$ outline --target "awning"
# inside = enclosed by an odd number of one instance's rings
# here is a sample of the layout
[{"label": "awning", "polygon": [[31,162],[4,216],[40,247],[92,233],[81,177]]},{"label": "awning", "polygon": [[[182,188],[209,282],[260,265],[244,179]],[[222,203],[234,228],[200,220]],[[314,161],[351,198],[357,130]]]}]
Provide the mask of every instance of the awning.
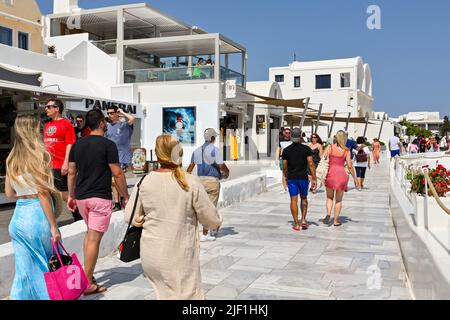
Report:
[{"label": "awning", "polygon": [[56,97],[68,97],[72,96],[72,95],[58,91],[51,90],[45,89],[41,87],[30,85],[13,82],[5,81],[0,81],[0,89],[8,89],[16,91],[25,92],[26,92],[33,96],[39,97],[44,95]]},{"label": "awning", "polygon": [[126,112],[134,115],[139,118],[144,118],[144,113],[143,106],[140,104],[117,100],[69,93],[45,89],[41,87],[28,85],[24,84],[4,81],[0,81],[0,89],[6,89],[19,92],[23,92],[39,101],[40,100],[45,100],[53,97],[62,100],[67,103],[66,109],[71,110],[86,112],[94,108],[99,108],[104,111],[111,105],[122,108]]}]

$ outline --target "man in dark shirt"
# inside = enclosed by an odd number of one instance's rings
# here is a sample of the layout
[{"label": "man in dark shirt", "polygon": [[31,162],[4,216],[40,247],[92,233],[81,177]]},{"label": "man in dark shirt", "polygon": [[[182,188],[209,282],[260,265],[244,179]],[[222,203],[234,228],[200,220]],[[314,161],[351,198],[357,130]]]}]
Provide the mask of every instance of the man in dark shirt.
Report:
[{"label": "man in dark shirt", "polygon": [[69,157],[69,169],[68,186],[69,192],[68,207],[72,212],[78,207],[80,213],[87,225],[88,229],[84,241],[84,265],[86,274],[91,284],[84,295],[107,291],[105,287],[98,286],[93,278],[93,274],[98,257],[100,243],[103,235],[108,229],[112,213],[112,191],[111,187],[112,176],[114,176],[118,189],[124,198],[124,205],[128,200],[128,196],[126,180],[120,165],[117,147],[115,143],[104,137],[107,125],[104,115],[100,110],[96,109],[88,112],[86,116],[87,125],[92,131],[90,135],[76,142],[71,149]]},{"label": "man in dark shirt", "polygon": [[294,220],[294,225],[293,229],[296,231],[300,231],[300,226],[298,218],[298,197],[300,194],[301,200],[302,217],[301,226],[303,230],[309,229],[306,219],[308,204],[307,196],[308,196],[309,183],[307,171],[308,166],[312,177],[311,184],[311,189],[315,191],[317,183],[315,166],[310,147],[302,144],[302,138],[300,129],[297,128],[292,131],[292,145],[288,146],[283,152],[283,169],[284,173],[287,178],[289,192],[291,198],[291,202],[290,206],[292,215]]}]

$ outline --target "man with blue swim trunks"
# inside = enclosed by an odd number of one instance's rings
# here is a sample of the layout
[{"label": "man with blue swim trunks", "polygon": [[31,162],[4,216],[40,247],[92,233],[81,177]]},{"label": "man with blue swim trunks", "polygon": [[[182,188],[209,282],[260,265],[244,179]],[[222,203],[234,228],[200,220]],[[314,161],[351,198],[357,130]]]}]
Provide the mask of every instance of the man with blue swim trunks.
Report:
[{"label": "man with blue swim trunks", "polygon": [[311,189],[315,191],[317,183],[315,165],[310,147],[302,144],[301,131],[296,127],[292,132],[292,144],[284,150],[282,155],[283,161],[283,170],[286,177],[287,177],[288,187],[291,199],[290,207],[294,222],[293,230],[300,231],[300,226],[298,216],[298,197],[300,194],[302,215],[301,228],[304,230],[308,229],[308,224],[306,219],[308,204],[307,196],[308,196],[309,183],[307,171],[308,166],[312,177],[311,184]]}]

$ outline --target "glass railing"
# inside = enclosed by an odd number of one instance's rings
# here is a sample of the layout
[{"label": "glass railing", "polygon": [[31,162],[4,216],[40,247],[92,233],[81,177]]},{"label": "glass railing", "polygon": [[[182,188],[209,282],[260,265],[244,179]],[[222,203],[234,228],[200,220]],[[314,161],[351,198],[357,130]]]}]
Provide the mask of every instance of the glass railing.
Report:
[{"label": "glass railing", "polygon": [[222,81],[231,80],[236,80],[236,85],[243,87],[244,87],[244,77],[242,74],[222,66],[220,68],[220,78]]},{"label": "glass railing", "polygon": [[[128,70],[124,71],[124,77],[125,83],[150,82],[181,81],[209,79],[214,79],[214,66],[194,66],[192,67],[184,67],[162,68],[142,69]],[[221,81],[232,80],[236,80],[236,85],[243,87],[244,85],[244,76],[237,72],[221,66],[220,69],[220,77]]]},{"label": "glass railing", "polygon": [[90,42],[93,44],[97,47],[103,51],[108,54],[116,54],[116,39],[112,39],[110,40],[92,41]]},{"label": "glass railing", "polygon": [[184,67],[162,68],[145,69],[129,70],[124,71],[124,79],[125,83],[150,82],[180,81],[210,79],[214,79],[214,66],[194,66],[192,67]]}]

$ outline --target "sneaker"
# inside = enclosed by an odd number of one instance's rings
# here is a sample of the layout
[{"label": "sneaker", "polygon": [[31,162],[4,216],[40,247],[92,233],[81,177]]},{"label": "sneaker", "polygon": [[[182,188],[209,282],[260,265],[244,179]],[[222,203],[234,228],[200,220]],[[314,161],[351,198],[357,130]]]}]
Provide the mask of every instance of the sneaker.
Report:
[{"label": "sneaker", "polygon": [[201,234],[200,238],[200,242],[215,241],[216,239],[216,238],[212,236],[209,233],[206,235]]}]

